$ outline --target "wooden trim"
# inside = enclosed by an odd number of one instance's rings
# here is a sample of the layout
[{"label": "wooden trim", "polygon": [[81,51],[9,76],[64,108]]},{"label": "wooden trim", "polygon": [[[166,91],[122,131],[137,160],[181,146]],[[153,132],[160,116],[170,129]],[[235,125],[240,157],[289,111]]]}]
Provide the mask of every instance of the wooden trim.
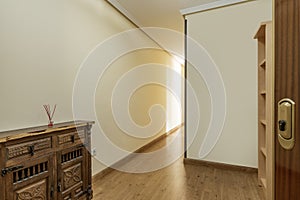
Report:
[{"label": "wooden trim", "polygon": [[115,170],[116,169],[110,168],[112,167],[108,167],[104,169],[96,174],[92,176],[92,179],[101,179],[107,175],[108,174]]},{"label": "wooden trim", "polygon": [[[267,125],[266,130],[266,167],[266,188],[267,186],[266,195],[267,199],[274,199],[273,195],[274,193],[274,186],[273,188],[274,180],[274,170],[275,166],[274,151],[275,150],[274,145],[275,139],[274,124],[274,113],[275,115],[274,108],[274,75],[273,52],[273,37],[272,39],[273,33],[273,22],[268,22],[266,28],[266,66],[265,64],[266,70],[266,106],[267,104],[266,111],[266,120]],[[262,181],[263,185],[265,183]]]},{"label": "wooden trim", "polygon": [[259,169],[250,167],[234,165],[222,163],[213,162],[209,161],[199,160],[187,158],[185,158],[183,162],[185,163],[183,164],[193,165],[197,165],[210,167],[220,169],[235,171],[238,171],[250,173],[257,173]]},{"label": "wooden trim", "polygon": [[162,135],[148,143],[135,151],[133,152],[136,153],[141,153],[148,149],[158,142],[165,138],[174,133],[178,130],[183,126],[184,126],[184,123],[181,123],[181,124],[175,127]]},{"label": "wooden trim", "polygon": [[220,1],[216,1],[202,5],[186,8],[180,10],[180,13],[184,16],[185,16],[197,13],[213,10],[222,8],[239,4],[251,2],[256,0],[218,0]]},{"label": "wooden trim", "polygon": [[188,53],[188,48],[187,44],[188,40],[188,23],[187,19],[185,19],[184,26],[184,32],[185,36],[184,47],[185,61],[184,66],[185,64],[184,75],[185,78],[184,83],[184,121],[185,125],[184,130],[184,158],[187,158],[187,80],[188,82],[187,77]]},{"label": "wooden trim", "polygon": [[178,130],[183,126],[184,126],[184,123],[181,123],[181,124],[175,127],[169,131],[163,134],[157,138],[146,144],[135,151],[127,156],[120,160],[108,167],[104,169],[98,173],[92,176],[96,179],[101,178],[102,178],[113,171],[119,166],[124,164],[134,158],[136,153],[141,153],[148,149],[163,139],[169,136],[174,133]]},{"label": "wooden trim", "polygon": [[276,179],[275,170],[275,160],[276,162],[275,155],[276,157],[275,150],[276,145],[275,147],[276,130],[275,125],[276,127],[275,116],[275,71],[276,73],[275,66],[275,23],[275,0],[272,0],[272,42],[271,40],[272,48],[272,65],[273,69],[272,74],[272,86],[271,90],[273,91],[272,97],[273,109],[273,119],[272,117],[273,123],[273,138],[272,142],[273,144],[272,155],[270,159],[272,160],[272,174],[271,174],[273,178],[272,178],[270,187],[270,200],[275,200],[275,183]]}]

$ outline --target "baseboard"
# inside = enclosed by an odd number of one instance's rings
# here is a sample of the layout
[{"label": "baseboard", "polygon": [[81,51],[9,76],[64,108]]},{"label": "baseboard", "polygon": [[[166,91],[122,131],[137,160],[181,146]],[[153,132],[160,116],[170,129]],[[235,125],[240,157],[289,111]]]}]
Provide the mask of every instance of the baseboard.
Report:
[{"label": "baseboard", "polygon": [[106,168],[94,175],[93,174],[93,179],[98,180],[96,179],[101,179],[105,176],[113,171],[114,171],[114,169],[110,167],[108,167]]},{"label": "baseboard", "polygon": [[152,146],[170,135],[174,133],[178,130],[183,126],[184,126],[184,123],[181,124],[175,127],[169,131],[163,134],[157,138],[146,144],[135,151],[124,158],[118,161],[112,165],[104,169],[98,173],[94,175],[93,174],[93,178],[98,179],[102,178],[111,172],[115,170],[119,166],[123,165],[133,159],[136,153],[141,153],[148,149]]},{"label": "baseboard", "polygon": [[184,124],[184,123],[181,124],[173,128],[167,132],[163,134],[157,138],[148,143],[135,151],[134,153],[141,153],[143,152],[158,142],[167,137],[173,133],[174,133],[181,128]]},{"label": "baseboard", "polygon": [[257,170],[259,169],[250,167],[234,165],[221,163],[213,162],[209,161],[199,160],[194,159],[184,158],[184,164],[195,165],[202,166],[211,167],[219,169],[229,170],[234,171],[238,171],[250,173],[256,173],[259,171]]}]

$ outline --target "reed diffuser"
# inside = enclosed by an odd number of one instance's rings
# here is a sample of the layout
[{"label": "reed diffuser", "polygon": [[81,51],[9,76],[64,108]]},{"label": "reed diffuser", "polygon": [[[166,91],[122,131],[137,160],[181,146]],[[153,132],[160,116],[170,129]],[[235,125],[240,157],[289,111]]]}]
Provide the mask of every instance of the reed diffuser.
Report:
[{"label": "reed diffuser", "polygon": [[52,112],[51,113],[51,108],[49,104],[45,105],[43,105],[44,108],[48,117],[49,123],[48,122],[48,127],[53,127],[53,122],[54,124],[53,120],[53,117],[56,110],[56,104],[55,104]]}]

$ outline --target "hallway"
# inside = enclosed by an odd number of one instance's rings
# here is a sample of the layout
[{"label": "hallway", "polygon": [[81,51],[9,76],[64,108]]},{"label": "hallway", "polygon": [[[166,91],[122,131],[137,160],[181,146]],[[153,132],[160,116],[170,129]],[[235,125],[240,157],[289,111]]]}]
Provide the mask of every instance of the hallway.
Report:
[{"label": "hallway", "polygon": [[[264,199],[262,190],[257,184],[257,173],[252,173],[248,172],[228,170],[204,166],[183,164],[182,157],[169,166],[153,172],[138,174],[127,173],[114,170],[102,178],[97,180],[93,179],[94,199],[111,200],[212,200],[257,200]],[[160,141],[145,151],[145,153],[152,152],[159,149],[174,140],[177,145],[177,150],[182,147],[182,137],[183,127],[166,138]],[[139,167],[140,164],[146,164],[139,162],[138,156],[127,163],[128,167]],[[168,149],[166,154],[161,154],[161,158],[168,156],[172,149]]]}]

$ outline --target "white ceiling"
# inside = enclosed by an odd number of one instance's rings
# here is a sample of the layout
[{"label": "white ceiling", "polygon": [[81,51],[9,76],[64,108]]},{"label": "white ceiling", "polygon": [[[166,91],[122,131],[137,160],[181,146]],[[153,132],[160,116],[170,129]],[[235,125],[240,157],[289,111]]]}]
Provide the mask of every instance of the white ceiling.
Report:
[{"label": "white ceiling", "polygon": [[136,24],[140,27],[160,27],[172,29],[183,33],[184,27],[184,19],[182,14],[186,14],[205,10],[236,3],[246,1],[248,0],[107,0]]},{"label": "white ceiling", "polygon": [[180,13],[180,5],[179,0],[108,0],[129,18],[140,27],[159,27],[168,28],[182,32],[183,32],[183,25],[184,21],[183,17]]},{"label": "white ceiling", "polygon": [[184,47],[184,19],[183,15],[206,10],[219,7],[246,1],[249,0],[105,0],[110,2],[117,9],[126,16],[140,28],[147,27],[160,27],[177,31],[178,32],[169,32],[161,30],[161,31],[154,30],[144,29],[143,30],[146,34],[164,48],[171,45],[176,53],[176,56],[183,57]]},{"label": "white ceiling", "polygon": [[210,3],[220,1],[218,0],[178,0],[180,4],[180,9],[184,9],[193,7],[201,5],[209,4]]}]

